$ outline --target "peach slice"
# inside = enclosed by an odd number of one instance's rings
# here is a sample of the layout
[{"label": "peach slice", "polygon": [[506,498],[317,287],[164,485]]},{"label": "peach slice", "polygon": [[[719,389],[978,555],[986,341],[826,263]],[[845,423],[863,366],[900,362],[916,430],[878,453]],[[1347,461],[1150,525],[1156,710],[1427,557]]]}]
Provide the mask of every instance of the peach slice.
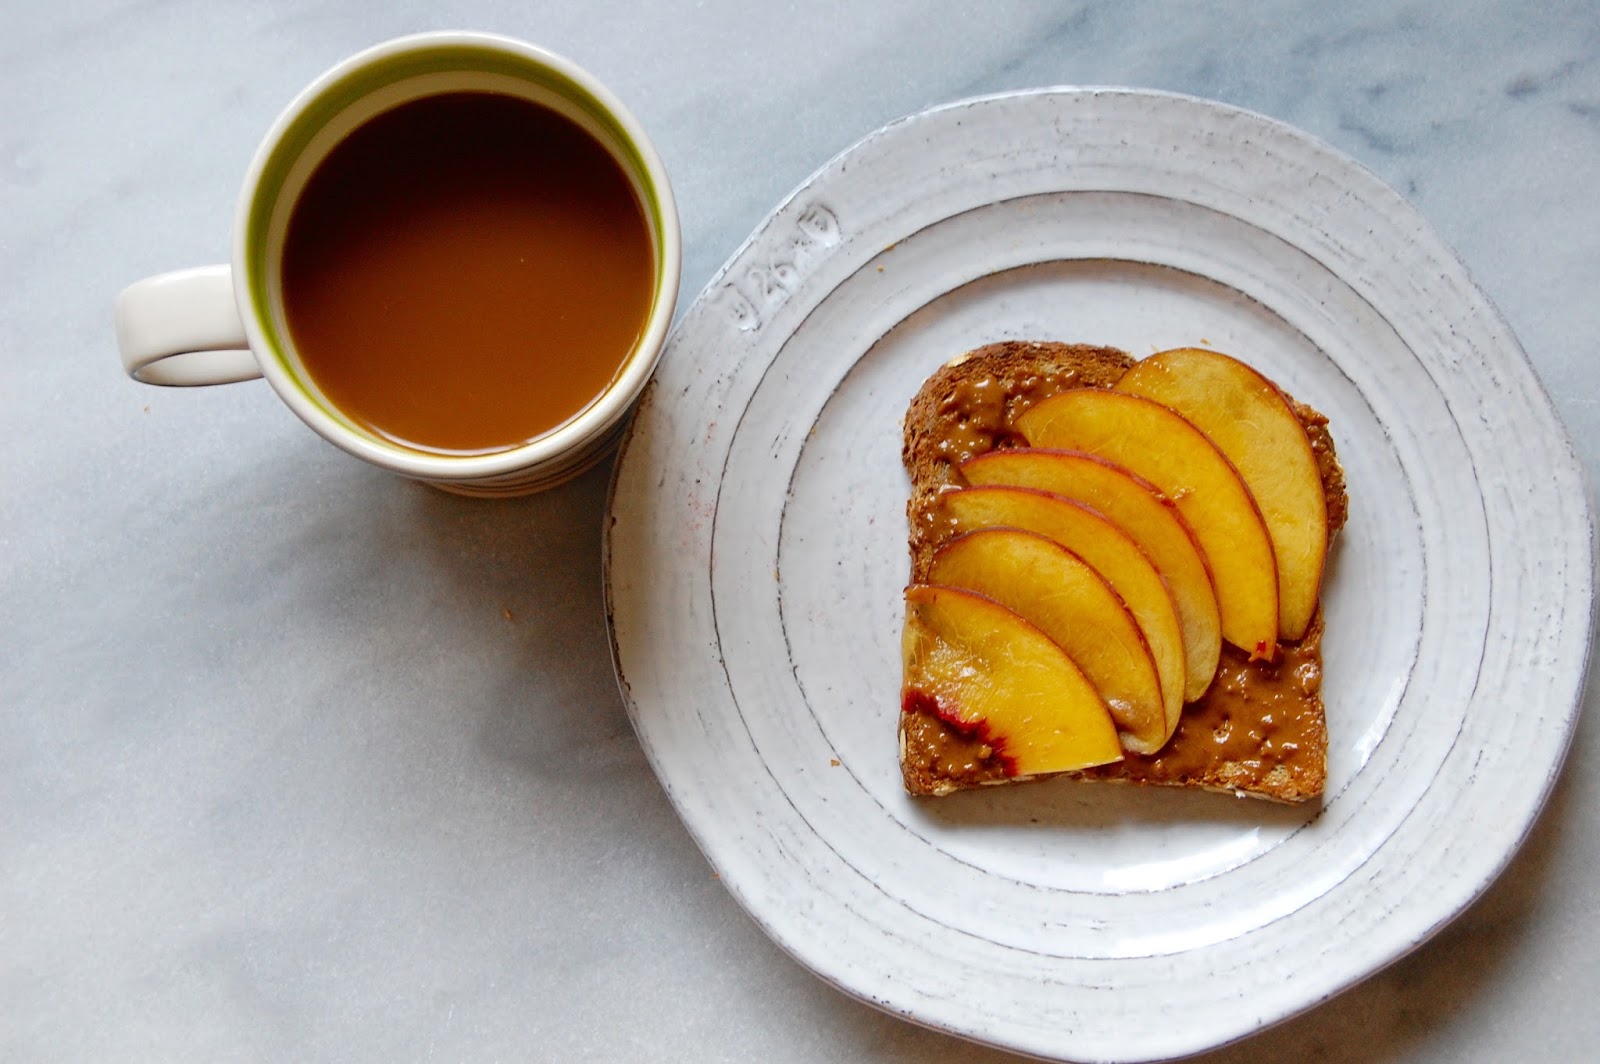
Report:
[{"label": "peach slice", "polygon": [[1271,540],[1278,568],[1279,626],[1283,638],[1297,640],[1304,634],[1317,604],[1328,540],[1325,495],[1317,461],[1301,421],[1277,387],[1254,369],[1227,355],[1202,349],[1186,348],[1160,352],[1139,362],[1121,378],[1115,389],[1151,399],[1178,412],[1208,436],[1235,467],[1256,500]]},{"label": "peach slice", "polygon": [[1082,672],[1052,639],[1006,608],[973,592],[916,584],[905,592],[906,616],[902,642],[904,671],[902,710],[931,712],[965,734],[974,735],[991,747],[1010,777],[1070,771],[1121,760],[1122,752],[1109,711]]},{"label": "peach slice", "polygon": [[949,542],[934,555],[928,574],[930,583],[972,591],[1000,603],[1043,631],[1077,664],[1109,708],[1127,750],[1144,754],[1156,753],[1168,738],[1160,683],[1148,646],[1132,615],[1104,578],[1083,560],[1053,540],[1024,530],[994,528],[970,532]]},{"label": "peach slice", "polygon": [[1156,485],[1176,506],[1189,525],[1207,560],[1218,600],[1223,638],[1255,657],[1270,659],[1275,656],[1279,614],[1277,569],[1272,544],[1253,497],[1230,462],[1200,430],[1173,410],[1140,396],[1102,389],[1075,389],[1044,400],[1020,416],[1016,425],[1031,446],[1084,451],[1109,459]]},{"label": "peach slice", "polygon": [[1029,487],[1081,502],[1103,514],[1136,541],[1166,582],[1176,607],[1183,636],[1186,670],[1185,701],[1196,701],[1211,684],[1220,659],[1221,625],[1216,595],[1202,553],[1175,505],[1149,483],[1107,460],[1080,452],[1020,448],[990,452],[966,462],[960,470],[970,484]]},{"label": "peach slice", "polygon": [[957,533],[985,528],[1010,527],[1040,534],[1061,544],[1095,569],[1122,600],[1143,634],[1157,671],[1162,693],[1165,739],[1177,725],[1185,687],[1184,656],[1181,630],[1171,595],[1157,571],[1134,541],[1105,517],[1076,502],[1032,489],[1004,487],[969,487],[940,495],[939,518]]}]

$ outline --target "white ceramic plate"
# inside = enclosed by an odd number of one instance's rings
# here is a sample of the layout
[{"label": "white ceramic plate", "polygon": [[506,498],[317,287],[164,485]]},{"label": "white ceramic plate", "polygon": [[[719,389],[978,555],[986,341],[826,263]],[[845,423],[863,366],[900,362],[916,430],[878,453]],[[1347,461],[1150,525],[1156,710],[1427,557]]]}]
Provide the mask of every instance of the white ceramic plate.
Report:
[{"label": "white ceramic plate", "polygon": [[[606,545],[606,579],[617,669],[636,730],[664,786],[725,884],[778,943],[832,984],[892,1012],[966,1037],[1047,1057],[1128,1061],[1171,1057],[1224,1043],[1308,1007],[1402,955],[1456,914],[1504,867],[1547,795],[1574,726],[1589,640],[1593,574],[1592,522],[1579,462],[1513,335],[1424,220],[1372,174],[1309,136],[1259,116],[1196,99],[1128,90],[1048,90],[973,100],[921,113],[881,129],[825,166],[767,219],[682,318],[617,466]],[[1006,337],[1114,344],[1136,353],[1199,343],[1242,356],[1328,415],[1350,483],[1351,519],[1336,544],[1326,587],[1325,697],[1332,739],[1326,800],[1298,809],[1213,795],[1059,782],[913,801],[903,793],[896,762],[901,591],[907,575],[899,419],[922,379],[952,355]]]}]

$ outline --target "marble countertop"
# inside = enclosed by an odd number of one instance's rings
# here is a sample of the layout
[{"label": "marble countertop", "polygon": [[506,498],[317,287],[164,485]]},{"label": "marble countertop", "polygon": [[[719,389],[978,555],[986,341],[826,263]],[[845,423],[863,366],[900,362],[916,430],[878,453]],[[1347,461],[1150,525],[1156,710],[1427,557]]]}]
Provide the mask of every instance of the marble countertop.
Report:
[{"label": "marble countertop", "polygon": [[[0,470],[0,1057],[10,1060],[1014,1060],[879,1013],[823,983],[771,944],[719,884],[643,759],[613,679],[600,591],[599,542],[608,468],[541,496],[501,503],[459,499],[370,470],[314,437],[261,384],[169,391],[132,384],[118,369],[110,321],[111,298],[125,283],[162,270],[225,260],[234,196],[256,142],[288,98],[329,64],[378,40],[427,28],[478,28],[519,36],[571,56],[606,80],[644,121],[672,173],[684,224],[684,307],[774,203],[824,161],[886,120],[972,94],[1058,83],[1139,85],[1212,97],[1294,123],[1360,160],[1413,201],[1456,249],[1520,337],[1593,475],[1600,441],[1600,4],[1237,3],[1206,12],[1180,4],[636,2],[175,3],[65,1],[8,6],[0,20]],[[1568,764],[1543,815],[1505,874],[1481,899],[1408,958],[1310,1012],[1201,1060],[1441,1061],[1578,1060],[1600,1040],[1592,993],[1600,970],[1600,742],[1593,681]]]}]

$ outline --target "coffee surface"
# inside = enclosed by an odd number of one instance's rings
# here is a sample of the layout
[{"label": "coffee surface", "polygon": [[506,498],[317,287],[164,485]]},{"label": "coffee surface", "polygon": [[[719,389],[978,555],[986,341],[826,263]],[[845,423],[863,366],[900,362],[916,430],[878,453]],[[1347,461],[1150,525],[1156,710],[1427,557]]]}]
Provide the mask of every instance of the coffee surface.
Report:
[{"label": "coffee surface", "polygon": [[287,232],[280,281],[288,328],[305,368],[334,406],[382,438],[416,449],[447,454],[493,453],[528,442],[579,415],[615,378],[646,325],[654,282],[653,245],[643,210],[620,164],[587,132],[559,113],[520,99],[488,93],[454,93],[405,103],[361,125],[319,165],[294,208]]}]

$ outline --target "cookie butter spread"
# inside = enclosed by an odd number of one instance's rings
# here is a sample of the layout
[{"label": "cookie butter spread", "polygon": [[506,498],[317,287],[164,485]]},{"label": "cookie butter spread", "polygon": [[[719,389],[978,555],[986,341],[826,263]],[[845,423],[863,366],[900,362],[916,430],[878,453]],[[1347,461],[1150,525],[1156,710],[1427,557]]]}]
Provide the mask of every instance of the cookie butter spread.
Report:
[{"label": "cookie butter spread", "polygon": [[1320,701],[1322,624],[1320,615],[1300,642],[1282,644],[1275,662],[1253,661],[1236,648],[1226,647],[1215,679],[1204,697],[1186,707],[1173,737],[1161,751],[1149,757],[1132,755],[1120,763],[1088,771],[1086,775],[1109,779],[1127,779],[1152,783],[1176,783],[1208,775],[1212,786],[1227,788],[1266,778],[1295,797],[1309,796],[1320,790],[1326,741],[1324,718]]},{"label": "cookie butter spread", "polygon": [[[1093,374],[1077,368],[1065,367],[1051,371],[986,372],[957,380],[949,393],[941,397],[936,412],[936,428],[928,438],[919,442],[931,460],[940,466],[947,481],[959,481],[958,467],[967,460],[993,450],[1026,445],[1016,426],[1017,419],[1038,402],[1071,388],[1104,385],[1113,382],[1119,367]],[[931,507],[923,507],[908,513],[913,526],[913,542],[936,544],[950,537],[950,527],[935,527],[941,519]]]},{"label": "cookie butter spread", "polygon": [[[1083,778],[1167,785],[1188,785],[1296,801],[1320,795],[1324,783],[1327,740],[1321,696],[1323,619],[1319,608],[1299,641],[1280,640],[1274,660],[1255,659],[1231,645],[1224,645],[1218,669],[1206,693],[1184,707],[1169,741],[1152,755],[1128,754],[1119,762],[1073,773]],[[940,491],[966,487],[959,468],[964,462],[993,450],[1028,446],[1016,423],[1031,407],[1068,389],[1112,386],[1132,360],[1108,349],[1089,349],[1096,357],[1079,356],[1076,365],[1035,366],[1022,344],[1009,344],[979,364],[953,363],[947,381],[929,383],[907,417],[905,452],[907,468],[926,490],[914,495],[908,508],[914,575],[926,570],[926,559],[957,535],[957,526],[936,503]],[[1006,759],[978,734],[908,698],[902,708],[900,734],[902,768],[912,793],[934,793],[1013,779]],[[1345,478],[1334,453],[1326,418],[1308,406],[1288,400],[1304,429],[1325,487],[1329,533],[1343,525],[1346,515]]]},{"label": "cookie butter spread", "polygon": [[947,427],[938,442],[938,454],[945,462],[955,465],[994,449],[1024,444],[1015,429],[1016,418],[1041,400],[1077,385],[1077,374],[1070,369],[1054,373],[1024,374],[1010,380],[987,374],[960,381],[941,404],[940,413],[946,417]]}]

